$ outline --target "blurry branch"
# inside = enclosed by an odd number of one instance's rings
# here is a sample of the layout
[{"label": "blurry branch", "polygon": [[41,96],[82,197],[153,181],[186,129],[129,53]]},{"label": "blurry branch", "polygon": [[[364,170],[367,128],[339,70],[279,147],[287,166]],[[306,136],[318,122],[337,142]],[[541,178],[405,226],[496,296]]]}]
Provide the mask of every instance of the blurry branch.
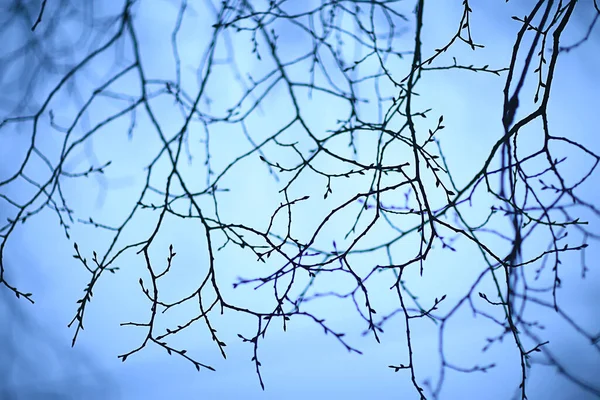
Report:
[{"label": "blurry branch", "polygon": [[42,21],[42,19],[46,5],[47,0],[42,0],[42,2],[38,16],[36,20],[31,29],[31,31],[35,31],[35,30],[37,27]]},{"label": "blurry branch", "polygon": [[[47,322],[28,312],[26,303],[18,303],[9,291],[3,291],[0,295],[0,316],[2,320],[0,335],[3,345],[3,350],[0,354],[0,393],[1,399],[46,398],[64,398],[83,397],[92,399],[111,398],[118,398],[118,393],[112,380],[102,369],[97,367],[83,351],[65,353],[67,349],[56,337],[54,328],[48,326]],[[50,372],[47,367],[49,363],[54,367]]]},{"label": "blurry branch", "polygon": [[[464,1],[454,35],[437,49],[424,48],[422,36],[428,24],[425,0],[417,0],[413,11],[396,1],[333,1],[311,2],[230,0],[217,3],[180,1],[170,35],[175,79],[155,78],[145,57],[141,18],[136,17],[143,4],[132,0],[90,27],[102,27],[103,40],[86,40],[88,52],[78,53],[50,87],[37,90],[40,71],[56,59],[51,49],[42,60],[31,62],[37,73],[27,76],[23,100],[0,123],[0,135],[12,129],[27,131],[31,142],[12,176],[0,177],[0,198],[13,213],[0,228],[0,281],[6,290],[33,302],[33,295],[20,290],[9,280],[5,257],[9,239],[22,224],[44,212],[52,212],[68,240],[75,224],[102,231],[102,251],[85,249],[74,241],[75,257],[90,277],[70,325],[74,329],[73,346],[83,328],[94,290],[107,271],[117,275],[126,257],[136,256],[145,270],[138,283],[150,310],[143,322],[123,322],[144,331],[140,345],[118,357],[123,361],[149,346],[156,346],[202,369],[215,369],[171,342],[174,336],[195,326],[206,330],[222,357],[226,358],[226,334],[215,329],[222,313],[253,318],[254,328],[240,327],[236,338],[250,346],[251,359],[263,389],[260,345],[274,325],[287,330],[293,319],[308,319],[349,352],[361,353],[348,337],[311,305],[317,300],[338,299],[355,311],[362,332],[380,342],[385,326],[396,319],[404,328],[408,356],[388,366],[395,372],[407,370],[419,398],[439,398],[449,370],[465,373],[493,372],[496,364],[461,365],[447,356],[447,326],[464,309],[492,324],[496,334],[486,338],[483,352],[509,338],[517,352],[521,379],[515,385],[521,399],[526,399],[529,372],[534,363],[550,364],[578,387],[600,396],[600,389],[576,376],[551,349],[534,312],[539,306],[551,310],[600,352],[597,338],[561,308],[560,293],[563,260],[575,251],[581,254],[582,277],[587,270],[585,250],[598,236],[582,218],[600,218],[598,205],[584,197],[583,184],[596,174],[600,156],[584,144],[550,130],[548,106],[559,54],[575,49],[588,39],[598,17],[596,13],[585,37],[568,48],[560,45],[576,6],[600,12],[575,1],[537,1],[526,17],[512,17],[519,28],[508,66],[461,62],[452,52],[464,44],[473,51],[483,48],[472,30],[473,9]],[[446,127],[443,113],[426,106],[430,100],[417,92],[429,75],[449,72],[504,80],[503,107],[494,123],[502,132],[466,182],[460,184],[443,150],[456,139],[439,138]],[[149,145],[142,188],[117,225],[77,212],[65,183],[111,172],[116,160],[104,160],[75,171],[67,166],[81,148],[126,118],[128,139],[140,134],[161,144],[158,149]],[[159,236],[167,219],[196,220],[203,245],[203,279],[174,301],[162,296],[165,278],[181,268],[176,259],[177,240],[169,246],[166,265],[150,255],[164,251]],[[231,217],[233,211],[222,204],[233,196],[247,196],[231,177],[258,182],[261,174],[274,179],[278,204],[254,226]],[[460,286],[468,289],[458,294],[447,291],[417,295],[419,283],[439,267],[437,254],[461,252],[474,248],[479,258],[468,266],[477,272]],[[215,20],[195,70],[196,83],[190,82],[180,49],[186,27],[203,4]],[[91,67],[99,68],[110,51],[124,51],[108,75],[81,93],[78,109],[67,126],[56,123],[63,97]],[[421,354],[414,341],[415,320],[426,318],[438,336],[439,370],[435,384],[422,378],[432,371],[419,371],[415,358]],[[3,68],[13,56],[40,50],[57,16],[42,17],[46,4],[44,0],[30,35],[19,50],[0,59]],[[224,279],[218,253],[227,251],[243,252],[244,275],[233,282]],[[563,172],[564,148],[590,160],[592,165],[574,180]],[[259,307],[248,305],[229,295],[230,285],[237,290],[247,286],[270,298]],[[322,130],[308,110],[314,95],[337,120]],[[187,321],[162,330],[167,312],[191,304],[198,312]],[[244,151],[236,154],[215,150],[214,137],[237,141],[232,132],[239,132],[247,142]],[[137,242],[127,243],[123,233],[141,217],[154,223]],[[109,97],[117,110],[86,128],[83,121]],[[63,138],[58,156],[49,155],[39,137],[49,131]],[[34,193],[23,201],[4,194],[15,185],[26,185]],[[524,128],[534,129],[540,123],[542,133],[538,139],[523,138]],[[273,97],[288,109],[281,115],[270,115]],[[30,172],[31,166],[41,162],[48,171],[41,179]],[[199,163],[190,149],[201,142],[205,156]],[[482,216],[472,210],[484,198],[489,204]],[[398,39],[413,34],[412,44],[405,49]],[[526,77],[537,82],[534,94],[524,84]],[[345,291],[330,282],[354,282]],[[169,99],[172,109],[165,119],[164,99]],[[261,169],[244,171],[250,163],[259,163]],[[350,182],[353,193],[338,191]],[[13,10],[22,10],[23,3],[16,1]],[[266,113],[266,125],[255,122]],[[244,64],[253,62],[262,67],[258,70]],[[195,166],[192,174],[184,161]]]}]

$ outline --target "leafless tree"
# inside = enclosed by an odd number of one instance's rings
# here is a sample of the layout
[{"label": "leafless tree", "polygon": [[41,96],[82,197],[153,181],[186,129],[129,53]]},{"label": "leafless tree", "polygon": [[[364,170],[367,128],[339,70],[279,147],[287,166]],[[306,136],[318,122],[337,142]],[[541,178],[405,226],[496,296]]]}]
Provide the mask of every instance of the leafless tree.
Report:
[{"label": "leafless tree", "polygon": [[[558,60],[585,52],[600,13],[596,0],[502,2],[512,34],[508,58],[485,61],[496,44],[478,42],[486,27],[477,24],[478,9],[492,5],[464,0],[457,19],[430,19],[437,2],[388,0],[248,1],[95,2],[13,0],[5,3],[3,36],[19,33],[20,40],[0,57],[3,94],[0,145],[16,132],[26,139],[0,179],[0,199],[9,218],[0,227],[0,280],[4,290],[33,303],[35,296],[13,281],[6,256],[16,231],[40,215],[52,214],[74,248],[74,257],[89,277],[71,322],[73,346],[83,329],[94,293],[110,272],[117,277],[140,266],[139,289],[148,302],[148,313],[122,325],[142,330],[139,346],[118,356],[122,361],[153,345],[202,369],[212,370],[211,361],[189,353],[173,339],[187,330],[203,329],[224,358],[227,339],[247,343],[260,385],[264,388],[260,348],[269,331],[291,327],[300,318],[314,323],[347,351],[361,353],[347,334],[325,319],[324,301],[334,301],[355,310],[357,330],[379,342],[389,324],[403,325],[406,356],[389,361],[389,368],[411,381],[419,398],[440,398],[448,372],[494,373],[494,363],[468,365],[447,355],[449,326],[465,311],[477,323],[491,326],[482,351],[509,343],[516,351],[521,380],[512,383],[522,399],[527,397],[529,371],[537,364],[553,365],[561,375],[588,392],[600,396],[600,388],[576,374],[551,348],[540,320],[550,314],[561,328],[574,329],[600,358],[600,326],[581,323],[562,305],[561,282],[579,259],[581,279],[589,272],[586,254],[597,237],[598,204],[590,188],[600,156],[574,133],[552,129],[560,100],[552,96],[555,81],[566,75]],[[482,128],[491,144],[481,155],[461,154],[474,160],[459,172],[446,149],[469,136],[452,132],[455,121],[435,99],[453,102],[448,93],[432,93],[428,80],[453,78],[467,76],[471,89],[486,80],[501,89],[490,95],[495,119]],[[119,196],[119,210],[97,217],[89,213],[115,190],[114,177],[124,170],[142,175],[134,184],[136,196]],[[171,234],[179,228],[194,243],[193,266],[178,262],[182,237]],[[439,371],[421,371],[414,361],[424,352],[435,352],[439,360]],[[172,291],[168,278],[182,270],[194,287]],[[438,336],[426,349],[415,345],[416,326]],[[426,38],[438,24],[455,30],[442,44]],[[186,306],[196,310],[187,320],[172,324],[167,315]],[[217,328],[226,317],[240,322],[234,336]],[[576,13],[590,16],[580,37],[573,21]],[[573,173],[564,154],[586,161],[585,166]],[[77,240],[91,229],[94,233],[94,248]],[[144,168],[130,167],[132,154],[143,160]],[[165,16],[162,20],[151,20],[152,11]],[[594,116],[589,116],[589,128],[596,130]],[[166,32],[164,20],[173,21]]]}]

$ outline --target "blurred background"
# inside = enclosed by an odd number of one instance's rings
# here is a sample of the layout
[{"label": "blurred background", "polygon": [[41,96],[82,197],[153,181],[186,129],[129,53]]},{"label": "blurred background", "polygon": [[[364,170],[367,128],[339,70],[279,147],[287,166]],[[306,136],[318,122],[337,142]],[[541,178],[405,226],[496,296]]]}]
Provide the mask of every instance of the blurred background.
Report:
[{"label": "blurred background", "polygon": [[[0,187],[0,221],[15,218],[13,202],[24,203],[39,189],[34,183],[49,180],[66,147],[76,143],[61,165],[65,171],[86,176],[63,178],[54,202],[12,228],[2,247],[5,279],[24,293],[33,293],[34,305],[4,287],[0,288],[0,399],[256,398],[261,399],[339,398],[418,399],[408,371],[395,372],[387,366],[406,363],[406,326],[399,314],[384,324],[380,342],[362,332],[367,328],[350,299],[331,296],[309,298],[316,293],[345,292],[356,283],[335,275],[318,277],[308,293],[304,309],[323,318],[363,354],[350,353],[311,319],[292,318],[286,330],[271,328],[259,347],[265,391],[260,388],[252,347],[238,337],[256,334],[256,319],[229,310],[212,320],[228,353],[224,361],[205,326],[194,326],[172,338],[170,344],[217,370],[196,369],[189,361],[151,345],[123,361],[119,357],[143,343],[147,329],[120,324],[147,321],[151,305],[137,281],[151,282],[142,256],[134,249],[119,254],[114,275],[107,272],[97,282],[74,348],[72,320],[91,276],[75,256],[74,243],[91,266],[94,251],[100,256],[147,239],[156,227],[158,214],[150,205],[161,204],[170,166],[166,155],[147,170],[163,146],[156,123],[169,139],[183,127],[188,108],[199,91],[204,91],[197,108],[214,119],[196,117],[188,128],[179,167],[191,191],[201,191],[219,178],[219,219],[265,230],[274,211],[285,199],[280,191],[292,177],[248,153],[292,120],[296,111],[283,81],[267,75],[274,67],[267,44],[243,29],[212,38],[222,3],[207,1],[132,1],[129,10],[136,33],[120,33],[125,1],[91,1],[0,1],[2,48],[0,52],[0,120],[43,113],[36,121],[15,119],[0,126],[0,183],[10,178],[23,166],[22,177]],[[457,188],[466,185],[478,171],[503,131],[501,116],[506,75],[447,68],[423,72],[415,105],[432,112],[419,128],[426,132],[443,115],[444,129],[437,137]],[[559,298],[562,314],[531,305],[527,313],[544,326],[542,338],[569,375],[600,391],[600,349],[588,337],[600,334],[598,243],[587,237],[585,280],[580,252],[563,254]],[[588,36],[588,40],[559,57],[548,110],[552,133],[573,139],[599,154],[596,117],[599,99],[600,44],[594,0],[581,0],[563,37],[566,46]],[[445,358],[455,366],[496,365],[486,372],[461,373],[447,369],[440,399],[508,399],[518,395],[521,361],[510,336],[481,351],[500,332],[497,325],[463,308],[445,326]],[[473,40],[486,46],[475,51],[459,40],[435,66],[452,65],[453,56],[462,64],[501,69],[508,64],[520,23],[510,17],[528,14],[535,2],[491,2],[471,1],[470,28]],[[208,258],[204,229],[198,220],[166,215],[148,253],[165,267],[171,244],[177,254],[159,289],[164,300],[174,302],[195,290],[206,274]],[[426,305],[445,294],[452,303],[439,309],[445,313],[466,293],[486,266],[477,247],[463,240],[455,240],[456,253],[438,247],[427,260],[427,274],[409,271],[404,278],[412,294]],[[369,186],[371,176],[332,181],[332,193],[323,198],[328,182],[323,176],[308,170],[289,187],[290,200],[309,194],[310,200],[294,205],[294,235],[306,241],[331,209]],[[229,245],[215,255],[222,294],[239,307],[267,309],[274,300],[269,290],[253,290],[254,284],[232,287],[239,279],[267,275],[275,264],[257,262],[255,255]],[[380,61],[400,82],[410,71],[415,29],[414,2],[391,2],[389,7],[400,14],[369,13],[369,5],[362,6],[366,20],[387,30],[392,17],[394,31],[380,41],[391,39],[396,53]],[[323,137],[349,115],[348,102],[321,90],[306,90],[298,93],[299,108],[311,131]],[[439,380],[438,325],[423,317],[411,325],[417,381],[429,391]],[[423,51],[426,59],[455,35],[465,10],[461,1],[424,6]],[[536,357],[527,381],[529,399],[592,399],[596,397]],[[356,97],[371,99],[357,106],[362,120],[381,121],[397,89],[388,79],[357,86]],[[269,143],[261,149],[271,165],[296,166],[299,152],[308,155],[312,143],[296,123],[277,139],[282,143],[296,143],[294,149]],[[297,24],[284,20],[272,22],[282,63],[290,62],[316,45]],[[331,219],[315,241],[315,247],[331,252],[346,248],[354,236],[346,236],[363,204]],[[574,183],[593,167],[594,160],[575,147],[556,147],[554,155],[566,158],[560,172]],[[355,153],[346,136],[330,143],[337,153],[367,163],[376,156],[377,136],[366,134],[355,137]],[[369,293],[380,316],[399,307],[384,272],[371,279]],[[161,315],[156,329],[178,326],[198,314],[197,306],[185,304]],[[369,50],[331,33],[340,55],[351,64],[368,56]],[[465,213],[472,224],[485,219],[492,201],[482,187]],[[128,218],[147,183],[156,190],[148,190],[140,208],[120,234],[117,247],[111,248],[114,231],[94,225],[116,227]],[[528,152],[540,145],[540,123],[523,131],[519,151]],[[141,93],[138,66],[142,65],[156,122],[136,102]],[[598,173],[594,172],[578,189],[581,196],[597,207]],[[353,255],[356,265],[386,265],[389,257],[385,251]],[[382,68],[374,57],[347,73],[355,78],[377,74]],[[290,81],[310,81],[310,63],[297,63],[286,69]],[[384,228],[365,238],[360,248],[382,244],[398,233]],[[283,2],[281,8],[291,15],[320,7],[321,2]],[[318,156],[312,165],[335,174],[344,171],[334,159]],[[333,87],[344,78],[317,72],[312,77],[318,86]],[[418,235],[405,237],[393,253],[413,252],[419,245]],[[597,214],[577,208],[573,215],[589,221],[588,231],[598,233]],[[413,201],[405,190],[382,199],[396,205]],[[549,244],[542,235],[526,243],[532,254]],[[265,83],[237,108],[236,104],[263,75]],[[216,219],[212,195],[198,201]],[[340,32],[356,29],[353,19],[339,19]],[[507,242],[492,236],[485,239],[497,249],[508,249]],[[275,219],[272,230],[284,235],[286,218]],[[409,148],[397,147],[398,164],[410,158]],[[525,92],[532,98],[537,82],[532,78],[525,81]],[[335,70],[334,57],[319,60],[325,70]],[[533,110],[533,103],[520,105],[517,118]],[[189,205],[174,203],[173,209],[185,216]],[[235,1],[222,18],[236,18],[232,8],[244,3]],[[310,279],[302,277],[295,289],[299,295]],[[417,218],[400,223],[399,230],[410,229]],[[96,90],[120,71],[125,71],[101,91]],[[564,314],[586,333],[587,337],[564,320]],[[36,148],[26,160],[34,131]],[[493,226],[510,232],[507,220]],[[35,210],[45,199],[34,200],[28,210]],[[431,201],[439,207],[446,201],[444,195]],[[315,30],[324,29],[323,22],[314,18]],[[399,121],[393,119],[388,129],[400,129]],[[251,2],[258,11],[269,2]],[[90,53],[105,46],[106,50],[88,59]],[[43,4],[43,18],[32,31]],[[75,75],[68,72],[86,59]],[[493,288],[488,281],[476,291]],[[347,16],[355,5],[347,1]],[[174,102],[174,91],[184,100]],[[213,246],[224,245],[223,236]]]}]

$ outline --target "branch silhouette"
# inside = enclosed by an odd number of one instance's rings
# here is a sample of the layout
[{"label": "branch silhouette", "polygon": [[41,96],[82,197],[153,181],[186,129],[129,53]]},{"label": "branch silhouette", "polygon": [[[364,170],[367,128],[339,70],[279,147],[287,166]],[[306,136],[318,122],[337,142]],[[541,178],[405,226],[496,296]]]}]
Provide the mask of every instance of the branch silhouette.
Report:
[{"label": "branch silhouette", "polygon": [[[2,50],[1,71],[27,64],[11,82],[1,83],[11,101],[3,99],[0,138],[15,130],[26,136],[28,144],[8,174],[0,175],[0,202],[10,215],[0,228],[0,281],[2,289],[33,303],[26,280],[17,286],[5,257],[17,230],[42,214],[54,215],[88,280],[70,323],[74,346],[92,312],[88,307],[109,272],[119,279],[124,269],[140,267],[139,290],[147,302],[148,314],[121,324],[141,330],[139,346],[117,356],[124,361],[152,345],[201,369],[215,370],[210,361],[187,351],[174,337],[198,327],[207,332],[221,356],[226,359],[228,340],[247,344],[260,385],[265,389],[260,348],[269,331],[293,329],[294,320],[308,320],[350,353],[362,353],[350,335],[325,318],[324,301],[336,301],[356,313],[358,331],[380,343],[389,324],[402,324],[406,355],[390,362],[389,369],[406,375],[420,398],[440,399],[450,371],[469,374],[494,373],[496,363],[466,365],[447,354],[448,325],[466,311],[493,327],[482,352],[509,340],[518,354],[519,382],[513,382],[520,399],[527,399],[530,371],[536,364],[553,365],[568,381],[600,397],[600,388],[580,377],[558,356],[545,336],[535,310],[547,310],[588,341],[594,352],[600,352],[598,336],[564,309],[560,294],[565,262],[580,258],[582,279],[588,271],[586,251],[599,237],[595,230],[600,212],[596,200],[584,187],[596,174],[600,156],[587,144],[551,129],[554,79],[562,70],[558,58],[585,49],[599,14],[598,6],[576,1],[535,1],[526,16],[512,16],[513,48],[506,65],[470,64],[460,49],[479,54],[487,44],[477,42],[476,14],[467,0],[457,21],[455,33],[434,49],[426,35],[438,21],[428,19],[431,4],[418,0],[409,5],[395,1],[327,0],[312,2],[228,0],[221,2],[183,0],[162,5],[174,21],[165,35],[171,54],[163,54],[164,45],[146,38],[142,25],[146,3],[128,0],[101,13],[71,1],[40,3],[16,1],[6,7],[7,18],[23,19],[27,32],[15,49]],[[499,132],[480,165],[470,165],[469,179],[462,179],[446,149],[454,145],[452,121],[425,93],[428,78],[452,73],[504,83],[503,91],[493,94],[503,102],[488,132]],[[119,212],[103,217],[90,216],[84,204],[93,203],[92,194],[74,190],[81,181],[92,179],[109,195],[108,177],[138,155],[145,160],[135,198],[122,198]],[[171,235],[168,247],[161,240],[174,222],[193,227],[198,262],[189,278],[195,288],[178,291],[176,299],[168,288],[170,276],[186,269],[178,260],[181,236]],[[571,45],[564,37],[577,8],[595,15],[585,34]],[[145,144],[124,155],[114,144],[114,155],[94,151],[94,141],[122,139]],[[461,284],[441,283],[424,293],[420,285],[450,267]],[[81,40],[65,45],[59,24],[76,20],[84,33]],[[439,371],[422,371],[414,360],[424,351],[438,353]],[[591,164],[587,169],[566,173],[565,148]],[[415,330],[424,327],[438,336],[426,350],[415,345]],[[240,326],[233,336],[218,328],[223,314],[239,316]],[[254,196],[265,205],[240,218],[235,212]],[[172,326],[169,313],[192,306],[196,314]],[[191,52],[181,50],[193,37],[194,27],[205,33]],[[470,266],[443,260],[465,252],[471,254]],[[261,301],[245,301],[232,294],[245,289]],[[82,232],[92,232],[96,246],[81,245]],[[197,26],[199,15],[210,15],[212,26]],[[235,254],[240,265],[229,265],[222,254]]]}]

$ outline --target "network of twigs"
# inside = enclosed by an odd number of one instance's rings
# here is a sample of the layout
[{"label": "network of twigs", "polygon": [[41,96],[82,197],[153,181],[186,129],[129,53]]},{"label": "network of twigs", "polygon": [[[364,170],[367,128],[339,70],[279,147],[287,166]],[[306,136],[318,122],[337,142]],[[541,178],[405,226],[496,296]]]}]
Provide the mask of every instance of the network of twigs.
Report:
[{"label": "network of twigs", "polygon": [[[518,350],[521,374],[520,397],[526,399],[528,371],[535,362],[556,365],[560,374],[587,391],[600,396],[600,389],[579,378],[554,355],[529,307],[540,307],[556,314],[589,341],[594,351],[600,351],[597,333],[587,331],[560,306],[561,260],[577,251],[581,256],[581,275],[587,272],[585,252],[589,242],[599,237],[587,219],[600,216],[595,200],[586,199],[582,186],[596,171],[600,156],[568,136],[554,135],[548,124],[548,109],[559,55],[582,48],[600,14],[599,6],[571,1],[537,0],[527,15],[512,17],[519,27],[509,63],[493,67],[445,63],[457,45],[481,49],[470,26],[474,11],[466,0],[453,37],[433,51],[422,48],[422,33],[427,28],[425,0],[416,0],[407,11],[401,1],[322,0],[291,6],[289,0],[269,1],[226,0],[219,3],[182,1],[171,34],[174,79],[153,78],[141,52],[137,13],[146,3],[129,0],[115,13],[99,18],[91,6],[63,0],[57,5],[16,0],[5,6],[6,26],[25,23],[30,29],[19,47],[1,55],[0,68],[27,65],[13,82],[3,82],[4,92],[15,94],[1,103],[6,116],[0,123],[0,146],[3,131],[18,129],[27,134],[31,145],[8,176],[0,176],[0,200],[10,216],[0,227],[0,281],[5,289],[32,303],[35,297],[12,283],[5,256],[15,230],[41,213],[51,212],[74,245],[74,256],[89,273],[89,280],[70,326],[74,329],[73,345],[82,330],[95,287],[107,272],[118,273],[120,259],[133,253],[143,261],[147,273],[138,282],[149,303],[149,315],[141,322],[122,323],[146,330],[140,346],[119,356],[123,361],[148,346],[158,346],[191,362],[198,370],[212,366],[169,343],[173,337],[193,326],[204,325],[224,358],[227,345],[213,322],[226,310],[256,318],[254,333],[237,335],[252,347],[252,359],[262,387],[260,345],[268,331],[297,317],[311,320],[349,351],[360,353],[348,338],[307,305],[318,299],[334,297],[347,301],[365,325],[359,328],[379,341],[387,323],[401,323],[405,328],[406,358],[388,365],[395,371],[405,370],[421,398],[439,398],[447,371],[492,372],[495,365],[462,366],[445,356],[446,324],[464,309],[496,325],[498,334],[487,339],[487,349],[507,338]],[[444,154],[444,117],[436,110],[421,107],[426,100],[417,99],[419,85],[429,74],[443,74],[454,69],[492,75],[504,82],[503,105],[495,122],[503,131],[466,184],[456,183]],[[63,189],[65,182],[105,173],[112,167],[109,159],[82,171],[69,170],[68,162],[84,145],[122,119],[130,119],[130,131],[117,134],[154,136],[163,144],[144,171],[146,183],[121,223],[114,226],[78,213]],[[160,297],[161,279],[177,267],[176,239],[168,250],[167,265],[149,255],[165,219],[173,217],[198,221],[206,248],[205,275],[194,290],[172,302]],[[241,194],[225,180],[250,158],[263,164],[253,174],[267,174],[277,181],[279,205],[259,227],[228,219],[223,198]],[[478,250],[477,276],[458,297],[439,292],[424,300],[413,294],[410,287],[433,266],[428,256],[436,251],[453,252],[462,241]],[[187,17],[200,6],[215,19],[207,48],[198,50],[197,85],[185,85],[178,42]],[[416,369],[412,328],[416,319],[429,319],[438,336],[439,372],[433,383],[422,384],[425,373]],[[58,97],[77,92],[77,78],[113,50],[121,59],[93,90],[80,98],[78,113],[65,125]],[[325,132],[316,130],[304,108],[312,95],[343,103],[345,112],[336,116],[337,124]],[[271,95],[291,106],[291,118],[277,122],[281,126],[265,134],[250,121]],[[232,83],[242,95],[226,110],[210,107],[213,83],[222,68],[231,68],[238,80]],[[217,253],[239,247],[250,264],[269,266],[246,269],[247,278],[223,283]],[[216,154],[211,148],[210,135],[223,134],[223,126],[242,131],[251,148],[243,154]],[[69,231],[77,223],[107,232],[111,239],[89,260]],[[577,7],[587,7],[596,14],[584,39],[567,47],[560,41]],[[265,65],[260,77],[243,76],[235,59],[240,50],[232,43],[239,37],[248,38],[252,55]],[[270,293],[271,303],[251,308],[223,294],[223,284]],[[564,178],[563,159],[552,150],[566,147],[593,161],[575,180]],[[198,314],[190,320],[162,331],[156,323],[167,311],[193,302]],[[153,226],[138,243],[125,243],[121,236],[138,214],[150,212]],[[70,17],[86,26],[82,41],[60,49],[59,25]],[[300,206],[330,207],[309,235],[298,233]],[[81,121],[105,98],[113,99],[119,110],[86,130]],[[202,162],[194,165],[195,177],[181,170],[190,141],[202,141],[206,149]],[[167,97],[182,120],[177,129],[166,128],[155,102]],[[396,308],[382,313],[372,291],[381,290],[381,276],[385,276]],[[311,50],[302,52],[279,45],[290,28],[302,35]],[[354,281],[351,290],[316,290],[317,282],[333,277]],[[58,155],[47,155],[42,138],[51,130],[64,138]],[[521,151],[523,129],[541,130],[535,151]],[[469,207],[482,195],[492,204],[484,218],[472,218]],[[373,157],[366,162],[360,142],[366,136],[376,144]],[[27,199],[12,197],[14,185],[25,185],[33,189]],[[354,182],[354,193],[333,193],[339,182]],[[365,266],[364,254],[383,255],[388,261]],[[331,238],[330,225],[340,215],[346,216],[337,236]],[[310,179],[317,193],[299,195],[303,179]],[[136,120],[143,114],[153,128],[140,134]],[[37,179],[29,170],[41,162],[46,170],[45,179]],[[348,61],[348,46],[361,49],[361,58]],[[46,78],[54,85],[41,96],[35,91]],[[136,82],[135,94],[120,87],[123,81]],[[409,48],[402,48],[397,39],[412,34]],[[534,94],[526,89],[525,78],[538,82]],[[225,167],[213,167],[213,159],[232,159]],[[198,174],[206,178],[202,190],[195,189]]]}]

